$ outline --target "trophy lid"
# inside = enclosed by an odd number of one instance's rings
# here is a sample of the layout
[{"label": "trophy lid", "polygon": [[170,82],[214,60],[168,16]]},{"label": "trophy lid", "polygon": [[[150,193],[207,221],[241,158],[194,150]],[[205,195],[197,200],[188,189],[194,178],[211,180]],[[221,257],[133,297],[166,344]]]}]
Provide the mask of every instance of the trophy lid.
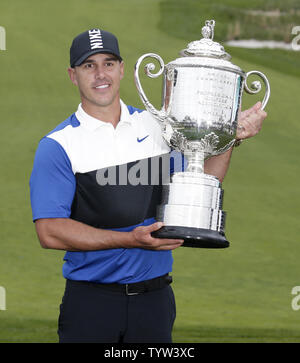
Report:
[{"label": "trophy lid", "polygon": [[213,20],[206,20],[205,25],[202,29],[202,34],[203,38],[200,40],[194,41],[188,44],[187,48],[181,51],[180,54],[185,57],[207,57],[228,60],[232,58],[225,50],[223,46],[218,43],[213,41],[215,21]]}]

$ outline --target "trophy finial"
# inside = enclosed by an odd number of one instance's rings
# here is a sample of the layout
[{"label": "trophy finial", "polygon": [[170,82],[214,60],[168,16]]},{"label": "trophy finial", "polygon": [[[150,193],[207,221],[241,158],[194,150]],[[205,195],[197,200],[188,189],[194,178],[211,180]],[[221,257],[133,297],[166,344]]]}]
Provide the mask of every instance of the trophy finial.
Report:
[{"label": "trophy finial", "polygon": [[203,38],[199,40],[191,42],[188,44],[187,48],[181,51],[180,54],[185,57],[185,56],[190,57],[190,56],[201,57],[208,57],[222,59],[226,60],[230,60],[231,56],[227,53],[222,45],[217,42],[213,41],[214,35],[215,20],[205,20],[205,24],[202,28],[202,34]]},{"label": "trophy finial", "polygon": [[208,39],[209,39],[213,40],[214,34],[215,20],[207,20],[205,21],[205,25],[202,29],[202,34],[203,38]]}]

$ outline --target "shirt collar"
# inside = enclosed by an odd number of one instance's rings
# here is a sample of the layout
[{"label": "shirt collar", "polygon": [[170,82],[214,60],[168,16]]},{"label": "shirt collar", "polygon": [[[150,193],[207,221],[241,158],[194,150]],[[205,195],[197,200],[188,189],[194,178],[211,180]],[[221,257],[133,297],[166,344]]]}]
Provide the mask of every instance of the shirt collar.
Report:
[{"label": "shirt collar", "polygon": [[[92,131],[96,130],[98,127],[107,126],[111,125],[111,123],[102,121],[90,115],[83,110],[81,103],[80,103],[76,112],[75,113],[76,118],[77,118],[81,125]],[[132,121],[130,117],[130,114],[127,107],[124,102],[120,100],[121,107],[121,111],[120,120],[118,124],[125,123],[132,124]]]}]

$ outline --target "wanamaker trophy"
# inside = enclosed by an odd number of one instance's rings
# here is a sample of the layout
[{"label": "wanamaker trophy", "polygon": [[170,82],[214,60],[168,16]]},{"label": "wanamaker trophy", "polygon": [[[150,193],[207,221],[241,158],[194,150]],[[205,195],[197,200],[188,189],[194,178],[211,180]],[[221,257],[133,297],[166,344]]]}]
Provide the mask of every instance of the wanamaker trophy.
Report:
[{"label": "wanamaker trophy", "polygon": [[[265,87],[265,94],[262,103],[262,110],[266,105],[270,96],[270,87],[267,77],[262,73],[256,70],[245,73],[242,69],[230,62],[231,57],[219,43],[213,41],[215,20],[207,20],[202,30],[202,39],[189,43],[186,49],[180,52],[181,57],[165,65],[162,59],[159,55],[152,53],[145,54],[138,59],[135,68],[135,82],[140,97],[147,110],[161,123],[163,136],[167,143],[172,149],[183,153],[187,161],[186,171],[174,173],[169,184],[163,185],[162,202],[158,207],[157,220],[164,222],[164,226],[152,234],[158,238],[179,238],[184,240],[183,246],[209,248],[224,248],[229,246],[225,233],[225,211],[222,210],[223,192],[220,181],[214,176],[204,173],[204,161],[211,156],[218,155],[230,149],[236,142],[237,123],[243,89],[249,94],[255,94],[261,91],[261,81],[253,81],[249,88],[246,81],[250,75],[257,75],[263,80]],[[139,77],[139,68],[144,59],[149,57],[156,59],[160,65],[159,71],[154,74],[155,66],[152,62],[145,66],[145,71],[148,77],[155,78],[163,74],[163,93],[161,110],[157,110],[148,100],[141,85]]]}]

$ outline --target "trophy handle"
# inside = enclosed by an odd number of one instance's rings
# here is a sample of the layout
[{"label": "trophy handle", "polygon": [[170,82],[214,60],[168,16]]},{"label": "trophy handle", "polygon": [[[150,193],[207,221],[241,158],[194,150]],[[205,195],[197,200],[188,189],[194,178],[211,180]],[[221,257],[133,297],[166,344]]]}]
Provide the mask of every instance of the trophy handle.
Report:
[{"label": "trophy handle", "polygon": [[247,82],[248,77],[253,74],[257,75],[262,78],[266,89],[264,98],[262,102],[262,110],[264,109],[268,102],[270,95],[270,85],[268,80],[266,76],[261,72],[255,70],[247,73],[246,72],[245,85],[245,89],[247,93],[252,94],[256,94],[260,92],[261,88],[261,82],[259,81],[255,81],[251,83],[250,88],[248,87]]},{"label": "trophy handle", "polygon": [[152,63],[147,64],[144,68],[146,75],[151,78],[156,78],[160,76],[163,72],[165,67],[164,63],[161,57],[154,53],[147,53],[140,57],[137,62],[135,66],[135,74],[134,72],[135,83],[140,97],[143,103],[147,110],[155,116],[158,120],[164,122],[166,117],[164,110],[157,110],[149,101],[145,94],[140,82],[139,75],[139,68],[144,59],[149,57],[154,58],[160,63],[160,70],[156,73],[150,73],[155,70],[155,65]]}]

